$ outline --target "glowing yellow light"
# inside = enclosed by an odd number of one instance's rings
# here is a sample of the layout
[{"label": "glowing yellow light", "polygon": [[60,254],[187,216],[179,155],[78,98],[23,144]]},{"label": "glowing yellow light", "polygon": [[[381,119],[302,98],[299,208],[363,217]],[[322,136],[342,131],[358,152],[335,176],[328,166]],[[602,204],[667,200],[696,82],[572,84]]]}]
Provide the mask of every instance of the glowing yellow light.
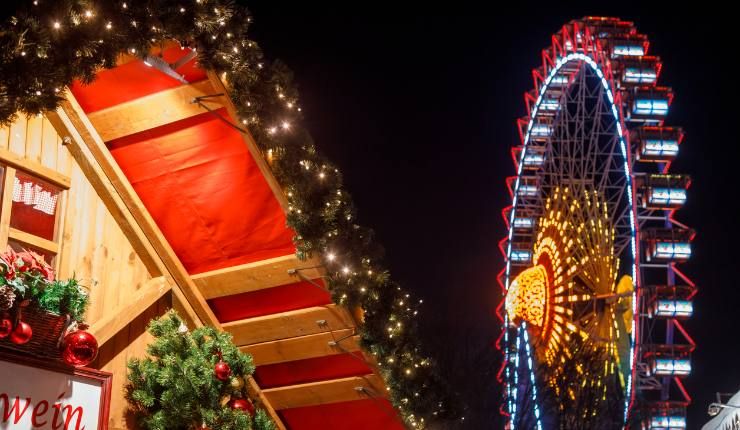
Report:
[{"label": "glowing yellow light", "polygon": [[517,323],[523,320],[538,327],[542,327],[544,323],[544,317],[547,298],[547,274],[545,268],[541,266],[536,266],[525,270],[513,281],[508,290],[505,303],[505,307],[510,320]]}]

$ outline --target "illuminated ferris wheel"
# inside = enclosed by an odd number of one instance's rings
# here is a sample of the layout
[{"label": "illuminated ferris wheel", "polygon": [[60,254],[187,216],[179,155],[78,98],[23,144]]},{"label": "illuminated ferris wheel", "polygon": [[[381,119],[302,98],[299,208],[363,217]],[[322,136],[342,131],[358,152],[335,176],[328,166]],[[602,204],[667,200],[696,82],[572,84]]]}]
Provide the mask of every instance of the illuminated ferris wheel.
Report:
[{"label": "illuminated ferris wheel", "polygon": [[683,137],[682,129],[663,125],[673,97],[671,89],[657,84],[662,65],[659,58],[648,54],[649,42],[632,24],[615,18],[588,17],[568,23],[552,37],[552,45],[542,51],[542,65],[533,70],[534,89],[524,95],[528,115],[518,121],[521,142],[511,150],[517,174],[507,180],[513,203],[502,212],[509,232],[499,245],[507,263],[498,279],[506,297],[496,311],[505,328],[497,343],[505,357],[499,375],[506,395],[501,409],[510,429],[590,428],[686,429],[685,409],[691,400],[681,380],[691,372],[690,355],[696,345],[681,324],[691,315],[695,285],[676,267],[690,258],[694,232],[672,216],[685,202],[690,180],[686,175],[668,173]]}]

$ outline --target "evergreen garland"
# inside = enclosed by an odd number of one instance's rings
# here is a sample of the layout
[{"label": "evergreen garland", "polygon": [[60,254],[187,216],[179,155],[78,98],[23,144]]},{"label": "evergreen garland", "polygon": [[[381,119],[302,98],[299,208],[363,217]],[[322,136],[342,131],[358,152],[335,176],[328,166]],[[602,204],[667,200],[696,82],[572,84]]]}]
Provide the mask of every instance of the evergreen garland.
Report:
[{"label": "evergreen garland", "polygon": [[175,311],[171,311],[163,317],[150,323],[148,329],[155,339],[146,349],[150,357],[143,359],[132,359],[128,364],[129,371],[126,395],[142,427],[151,430],[184,430],[205,428],[224,430],[275,430],[274,424],[264,410],[258,408],[253,419],[244,411],[233,409],[226,404],[232,395],[241,395],[243,388],[234,389],[229,380],[221,381],[213,374],[216,363],[222,360],[229,365],[232,375],[245,379],[255,371],[251,356],[243,353],[231,342],[231,335],[209,327],[202,327],[189,332]]},{"label": "evergreen garland", "polygon": [[437,374],[432,361],[419,349],[416,320],[420,303],[391,281],[382,261],[383,250],[375,241],[371,230],[357,224],[355,209],[350,196],[343,188],[341,174],[335,166],[317,152],[311,137],[301,123],[302,114],[290,70],[280,62],[267,62],[256,42],[249,39],[247,32],[251,17],[246,9],[229,0],[28,0],[0,29],[0,125],[11,122],[17,112],[35,114],[56,108],[73,79],[90,82],[99,68],[113,67],[120,52],[144,56],[155,45],[174,39],[184,47],[197,48],[199,66],[218,73],[230,85],[230,95],[238,109],[239,125],[249,129],[289,200],[288,224],[297,233],[295,239],[298,257],[320,256],[327,270],[329,287],[337,304],[364,309],[364,322],[360,328],[362,343],[377,359],[394,404],[408,425],[419,428],[442,416],[448,419],[459,413],[449,388]]}]

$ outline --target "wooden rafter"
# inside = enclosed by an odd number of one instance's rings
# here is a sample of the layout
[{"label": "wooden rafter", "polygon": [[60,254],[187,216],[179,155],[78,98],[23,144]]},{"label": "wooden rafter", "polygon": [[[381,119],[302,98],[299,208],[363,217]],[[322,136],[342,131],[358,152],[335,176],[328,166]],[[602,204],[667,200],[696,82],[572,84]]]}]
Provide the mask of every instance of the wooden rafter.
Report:
[{"label": "wooden rafter", "polygon": [[163,296],[171,290],[171,284],[168,279],[162,276],[151,279],[135,292],[129,300],[117,309],[107,312],[105,317],[95,322],[90,328],[90,332],[94,334],[100,345],[104,344],[145,310],[155,303]]},{"label": "wooden rafter", "polygon": [[345,308],[334,305],[325,305],[240,320],[223,324],[223,328],[233,334],[235,345],[242,346],[282,339],[297,337],[346,329],[354,327],[353,319]]},{"label": "wooden rafter", "polygon": [[359,338],[354,329],[342,329],[331,332],[327,332],[286,339],[259,343],[240,347],[243,352],[248,353],[253,357],[254,363],[258,366],[292,361],[353,352],[360,350]]},{"label": "wooden rafter", "polygon": [[[91,122],[102,139],[106,142],[154,128],[204,113],[203,108],[192,102],[194,98],[213,94],[215,90],[208,79],[188,85],[184,85],[171,89],[162,91],[91,113],[88,116]],[[218,99],[204,99],[202,103],[208,103],[209,108],[218,109],[222,107]]]},{"label": "wooden rafter", "polygon": [[[216,270],[193,275],[192,278],[205,298],[208,299],[264,289],[285,285],[301,281],[301,279],[316,279],[322,276],[320,270],[310,262],[305,262],[298,259],[295,254],[288,255],[260,261]],[[301,278],[296,270],[300,270]]]},{"label": "wooden rafter", "polygon": [[379,376],[375,374],[337,379],[266,389],[262,392],[276,410],[350,401],[359,400],[375,397],[384,397],[382,381]]}]

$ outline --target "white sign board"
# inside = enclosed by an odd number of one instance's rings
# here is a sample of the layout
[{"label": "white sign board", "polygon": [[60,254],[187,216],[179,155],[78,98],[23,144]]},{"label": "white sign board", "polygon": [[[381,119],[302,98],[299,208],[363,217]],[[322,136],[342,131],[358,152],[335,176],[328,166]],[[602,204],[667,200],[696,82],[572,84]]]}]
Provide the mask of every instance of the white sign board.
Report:
[{"label": "white sign board", "polygon": [[33,430],[38,429],[61,430],[106,430],[110,395],[110,374],[87,369],[70,369],[48,365],[30,360],[0,356],[0,430]]}]

